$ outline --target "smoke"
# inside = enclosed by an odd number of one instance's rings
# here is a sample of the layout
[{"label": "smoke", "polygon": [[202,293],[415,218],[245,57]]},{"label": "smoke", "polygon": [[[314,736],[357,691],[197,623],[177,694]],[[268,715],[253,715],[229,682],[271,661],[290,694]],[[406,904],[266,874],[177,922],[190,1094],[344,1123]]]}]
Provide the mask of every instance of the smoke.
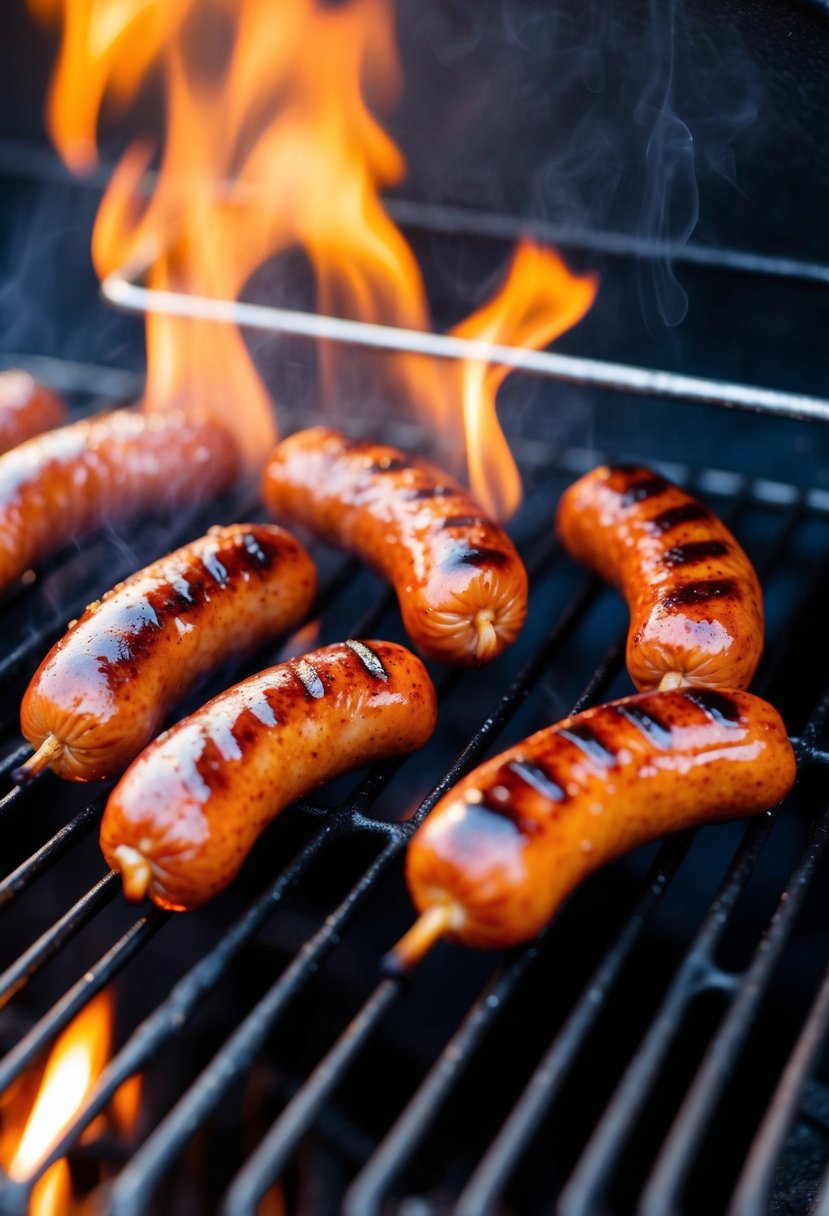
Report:
[{"label": "smoke", "polygon": [[[677,29],[679,21],[678,0],[649,0],[650,33],[654,52],[654,70],[633,113],[633,119],[645,132],[644,153],[645,163],[644,186],[638,232],[665,249],[653,259],[651,282],[656,309],[664,324],[670,327],[678,325],[687,315],[688,298],[674,271],[671,253],[686,243],[697,226],[699,207],[693,136],[687,124],[676,112],[675,68]],[[643,311],[648,321],[649,301],[644,283]]]},{"label": "smoke", "polygon": [[405,194],[544,223],[572,234],[603,233],[630,239],[632,252],[643,254],[640,293],[642,316],[649,331],[676,328],[685,318],[689,302],[676,261],[690,238],[726,243],[722,201],[727,182],[735,205],[742,204],[737,167],[741,134],[756,120],[762,88],[758,70],[736,36],[723,37],[727,16],[697,0],[583,0],[578,4],[544,4],[529,0],[481,0],[476,4],[400,0],[400,36],[406,61],[406,99],[394,126],[411,166]]}]

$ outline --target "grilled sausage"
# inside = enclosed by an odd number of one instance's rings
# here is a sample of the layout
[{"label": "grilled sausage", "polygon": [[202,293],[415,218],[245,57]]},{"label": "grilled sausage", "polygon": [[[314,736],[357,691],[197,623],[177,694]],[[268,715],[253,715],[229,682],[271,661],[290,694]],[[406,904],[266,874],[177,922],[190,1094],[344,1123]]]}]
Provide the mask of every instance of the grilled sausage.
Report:
[{"label": "grilled sausage", "polygon": [[781,719],[771,706],[749,693],[694,689],[639,694],[589,710],[541,731],[479,767],[443,797],[413,837],[407,853],[406,874],[413,901],[423,916],[387,959],[390,968],[403,968],[416,961],[439,935],[480,948],[508,947],[537,935],[569,892],[587,875],[606,862],[647,841],[690,826],[752,814],[773,806],[789,791],[795,776],[795,758]]},{"label": "grilled sausage", "polygon": [[425,656],[460,666],[490,662],[517,638],[527,611],[527,576],[517,552],[503,530],[485,517],[470,495],[437,468],[391,447],[351,441],[323,427],[296,433],[276,447],[264,472],[262,487],[264,501],[278,518],[307,525],[322,537],[357,553],[394,585],[407,634]]},{"label": "grilled sausage", "polygon": [[642,691],[688,685],[728,688],[747,688],[756,669],[763,648],[763,614],[762,593],[756,573],[737,541],[716,516],[688,494],[647,468],[635,466],[601,466],[567,489],[559,505],[557,527],[564,545],[573,556],[621,588],[631,615],[626,652],[628,671],[635,686]]},{"label": "grilled sausage", "polygon": [[294,538],[275,525],[237,525],[213,528],[207,535],[130,577],[86,610],[42,662],[22,700],[22,733],[38,751],[15,775],[21,780],[48,766],[60,776],[77,781],[101,780],[120,773],[150,740],[171,708],[203,673],[239,651],[253,647],[302,621],[315,595],[316,576],[310,557]]},{"label": "grilled sausage", "polygon": [[34,379],[29,373],[21,370],[8,370],[0,373],[0,453],[5,452],[35,435],[58,426],[66,417],[66,408],[60,397],[54,392]]},{"label": "grilled sausage", "polygon": [[379,758],[413,751],[429,739],[437,719],[434,689],[420,661],[402,647],[389,642],[348,642],[327,647],[264,671],[226,691],[154,741],[129,768],[109,798],[101,828],[101,846],[108,864],[122,873],[126,898],[137,901],[149,894],[157,905],[173,910],[193,909],[211,899],[233,879],[260,833],[286,805],[336,775]]},{"label": "grilled sausage", "polygon": [[226,429],[212,420],[189,419],[176,412],[148,415],[122,410],[66,426],[33,438],[0,457],[0,591],[70,540],[103,524],[118,522],[150,510],[167,509],[184,502],[196,502],[226,489],[237,475],[239,460],[234,440]]}]

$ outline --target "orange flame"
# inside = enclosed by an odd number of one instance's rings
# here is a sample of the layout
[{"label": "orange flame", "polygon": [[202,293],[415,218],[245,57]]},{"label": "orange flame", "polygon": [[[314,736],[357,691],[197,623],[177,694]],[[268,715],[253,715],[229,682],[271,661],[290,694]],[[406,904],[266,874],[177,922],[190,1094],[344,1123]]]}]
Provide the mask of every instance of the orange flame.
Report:
[{"label": "orange flame", "polygon": [[97,160],[96,133],[98,113],[108,89],[122,109],[133,98],[147,72],[187,12],[193,0],[173,3],[168,0],[29,0],[30,9],[43,20],[63,19],[63,37],[47,100],[47,124],[51,137],[67,164],[78,173],[93,167]]},{"label": "orange flame", "polygon": [[[109,1057],[114,1015],[114,1001],[111,990],[98,994],[58,1038],[42,1072],[28,1070],[3,1096],[0,1126],[0,1163],[12,1179],[23,1181],[30,1177],[50,1151],[80,1110]],[[79,1143],[88,1144],[111,1129],[125,1137],[135,1128],[142,1089],[142,1077],[134,1076],[125,1081],[114,1094],[106,1112],[97,1116],[82,1133]],[[71,1176],[66,1158],[61,1158],[45,1172],[32,1189],[29,1216],[64,1216],[75,1209]]]},{"label": "orange flame", "polygon": [[[42,15],[64,14],[63,42],[49,102],[50,129],[69,164],[89,164],[101,101],[107,94],[122,102],[132,96],[153,63],[163,67],[167,106],[167,129],[158,180],[148,203],[140,192],[151,149],[136,144],[122,161],[101,207],[92,244],[96,267],[102,275],[125,266],[148,267],[149,286],[211,297],[239,298],[257,268],[281,252],[302,247],[315,273],[318,309],[324,313],[419,330],[431,327],[425,286],[411,249],[382,206],[380,192],[402,180],[406,163],[374,113],[393,105],[402,86],[391,0],[282,0],[28,0]],[[273,412],[240,333],[228,325],[155,315],[147,318],[147,409],[194,404],[231,424],[252,465],[261,463],[274,436]],[[494,397],[505,371],[472,364],[461,379],[419,356],[398,355],[384,361],[403,402],[442,424],[462,448],[465,431],[472,486],[492,512],[506,518],[518,500],[520,485],[495,414]],[[585,313],[595,292],[594,282],[570,276],[555,255],[524,246],[517,256],[507,285],[498,298],[453,331],[508,344],[544,346]],[[220,66],[205,67],[204,44],[210,44],[208,18],[219,13],[224,22],[220,44],[229,49]],[[339,381],[337,359],[352,355],[322,348],[323,385],[331,392]]]},{"label": "orange flame", "polygon": [[139,1073],[123,1082],[113,1095],[110,1105],[113,1121],[120,1132],[125,1134],[133,1131],[137,1122],[143,1089],[143,1078]]},{"label": "orange flame", "polygon": [[[554,251],[542,249],[528,241],[520,242],[504,284],[492,300],[453,329],[456,336],[540,350],[576,324],[590,309],[597,291],[596,276],[574,277]],[[521,478],[497,418],[495,402],[497,392],[510,368],[464,360],[460,370],[463,425],[465,429],[469,485],[477,499],[497,519],[508,520],[521,501]]]},{"label": "orange flame", "polygon": [[29,1177],[77,1113],[108,1058],[113,1018],[113,1003],[109,992],[102,992],[80,1013],[57,1040],[48,1060],[39,1090],[19,1143],[6,1171],[12,1179],[23,1180]]}]

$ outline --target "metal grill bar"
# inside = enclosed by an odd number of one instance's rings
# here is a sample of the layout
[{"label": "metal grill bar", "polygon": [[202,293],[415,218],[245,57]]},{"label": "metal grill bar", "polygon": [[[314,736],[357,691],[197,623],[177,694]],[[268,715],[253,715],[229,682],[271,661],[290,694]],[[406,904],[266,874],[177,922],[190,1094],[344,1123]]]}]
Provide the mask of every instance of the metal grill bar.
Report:
[{"label": "metal grill bar", "polygon": [[293,1097],[235,1179],[222,1206],[223,1216],[256,1216],[261,1201],[273,1180],[280,1172],[346,1071],[354,1064],[365,1044],[390,1011],[401,994],[402,981],[389,978],[382,981],[335,1045]]},{"label": "metal grill bar", "polygon": [[185,293],[148,289],[135,282],[137,267],[111,273],[100,285],[105,299],[116,308],[141,315],[149,313],[183,317],[371,349],[499,365],[552,380],[621,393],[737,409],[807,421],[829,421],[829,399],[615,363],[462,338],[451,335],[412,330],[232,300],[192,296]]},{"label": "metal grill bar", "polygon": [[815,1065],[816,1058],[823,1044],[829,1022],[829,971],[827,971],[807,1021],[792,1053],[747,1159],[729,1210],[732,1216],[762,1216],[767,1210],[774,1172],[798,1107],[803,1087]]},{"label": "metal grill bar", "polygon": [[38,972],[43,965],[59,951],[94,917],[96,913],[116,896],[120,889],[120,878],[111,870],[59,919],[0,976],[0,1009]]},{"label": "metal grill bar", "polygon": [[0,1062],[0,1092],[4,1091],[38,1055],[41,1050],[57,1036],[92,998],[115,977],[144,944],[167,922],[170,914],[154,909],[138,919],[111,949],[96,963],[85,972],[83,976],[15,1046]]},{"label": "metal grill bar", "polygon": [[[225,1044],[238,1044],[238,1052],[227,1057],[224,1047],[177,1106],[161,1122],[121,1175],[115,1194],[122,1211],[142,1211],[157,1181],[171,1164],[178,1151],[235,1079],[242,1075],[276,1017],[287,1008],[307,977],[309,966],[321,960],[337,943],[339,933],[352,919],[354,907],[371,897],[378,876],[399,854],[411,828],[369,820],[364,813],[393,772],[379,765],[344,804],[333,811],[306,807],[319,821],[320,831],[251,910],[180,982],[158,1009],[132,1036],[108,1067],[87,1104],[33,1178],[22,1184],[6,1182],[0,1188],[0,1212],[25,1211],[32,1185],[52,1161],[65,1154],[126,1078],[152,1062],[164,1044],[176,1039],[207,993],[215,988],[236,953],[270,915],[283,892],[347,827],[382,837],[377,858],[333,915],[333,932],[328,923],[306,943],[300,958],[280,977],[263,1001],[272,1001],[275,1012],[269,1022],[260,1002]],[[253,1162],[264,1163],[275,1142],[279,1148],[278,1162],[286,1159],[304,1126],[320,1115],[320,1100],[333,1091],[387,1012],[391,1010],[404,989],[383,983],[352,1024],[353,1033],[341,1039],[313,1073],[310,1091],[303,1089],[274,1125],[245,1175],[250,1178],[255,1172]],[[476,762],[547,670],[601,590],[592,580],[570,600],[538,656],[523,668],[479,735],[475,735],[456,763],[427,798],[413,823],[418,821],[463,771]],[[605,994],[621,971],[651,907],[657,903],[671,873],[678,867],[686,841],[675,841],[664,848],[660,856],[665,881],[650,895],[648,889],[618,939],[626,945],[608,956],[609,973],[605,975]],[[773,490],[771,501],[782,507],[777,516],[780,530],[767,554],[768,563],[775,561],[805,508],[794,496],[784,500]],[[606,652],[576,708],[596,698],[620,668],[620,648],[618,644]],[[480,1033],[470,1046],[471,1058],[491,1023],[483,998],[473,1006],[463,1026],[476,1018]],[[737,479],[727,487],[730,498],[739,486],[748,502],[765,502],[766,487]],[[800,752],[805,755],[817,737],[816,723],[829,707],[829,698],[820,705],[804,735]],[[387,595],[373,604],[360,626],[379,624],[388,609]],[[446,1068],[442,1087],[433,1082],[440,1103],[449,1094],[459,1071]],[[559,554],[549,538],[533,564],[544,567]],[[129,1181],[150,1161],[152,1176],[133,1189]],[[588,996],[589,987],[556,1041],[561,1043]],[[39,1040],[42,1048],[59,1031],[53,1027]],[[505,1006],[515,989],[508,985],[503,993]],[[777,670],[773,653],[766,665],[767,672]],[[491,982],[505,985],[508,971]],[[287,1116],[288,1109],[302,1116],[297,1122]],[[176,1142],[167,1150],[172,1131]],[[435,1069],[444,1069],[442,1056]],[[9,806],[24,805],[14,798]],[[582,1028],[583,1042],[590,1027]],[[258,1023],[260,1013],[267,1026]]]},{"label": "metal grill bar", "polygon": [[638,904],[577,1002],[571,1014],[538,1066],[521,1098],[512,1111],[461,1195],[458,1204],[458,1216],[482,1216],[490,1212],[517,1162],[576,1062],[576,1058],[597,1021],[613,986],[618,980],[646,925],[673,880],[693,841],[695,833],[686,832],[663,844],[647,878]]},{"label": "metal grill bar", "polygon": [[144,1143],[121,1173],[111,1191],[110,1210],[113,1216],[143,1213],[158,1182],[187,1143],[195,1130],[217,1105],[226,1091],[251,1064],[279,1017],[322,960],[338,942],[340,935],[358,909],[373,892],[373,887],[398,852],[398,846],[392,841],[377,857],[358,884],[317,933],[306,942],[285,972],[226,1042],[221,1051]]},{"label": "metal grill bar", "polygon": [[[829,267],[822,263],[767,255],[759,252],[714,247],[695,242],[671,242],[620,232],[589,229],[525,216],[518,216],[398,198],[384,199],[384,208],[400,226],[407,228],[452,236],[467,236],[513,242],[528,237],[557,246],[628,259],[669,261],[758,276],[824,283],[829,282]],[[106,190],[114,170],[112,163],[100,162],[78,183],[51,150],[13,140],[0,140],[0,171],[10,177],[30,179],[41,183],[80,185],[100,191]],[[147,172],[142,183],[145,194],[149,194],[157,179],[157,173]],[[239,182],[231,183],[227,194],[240,197]]]},{"label": "metal grill bar", "polygon": [[[324,824],[311,841],[234,926],[229,929],[214,948],[177,983],[167,998],[133,1033],[128,1041],[103,1070],[90,1095],[58,1142],[24,1186],[17,1184],[25,1205],[32,1186],[53,1163],[72,1149],[77,1139],[107,1104],[124,1081],[147,1066],[167,1044],[183,1032],[190,1020],[227,972],[234,959],[265,923],[286,892],[302,875],[327,843],[334,825]],[[0,1212],[4,1194],[0,1190]]]},{"label": "metal grill bar", "polygon": [[0,883],[0,908],[11,902],[22,893],[43,873],[53,865],[95,826],[103,804],[103,795],[78,814],[28,859]]},{"label": "metal grill bar", "polygon": [[814,827],[808,844],[782,895],[780,904],[767,932],[762,939],[752,962],[741,981],[732,1006],[719,1031],[710,1044],[701,1068],[678,1113],[643,1195],[642,1206],[643,1216],[659,1216],[676,1205],[692,1159],[705,1130],[708,1111],[714,1107],[734,1070],[736,1060],[753,1022],[777,961],[790,934],[806,893],[807,885],[824,850],[829,832],[829,809]]}]

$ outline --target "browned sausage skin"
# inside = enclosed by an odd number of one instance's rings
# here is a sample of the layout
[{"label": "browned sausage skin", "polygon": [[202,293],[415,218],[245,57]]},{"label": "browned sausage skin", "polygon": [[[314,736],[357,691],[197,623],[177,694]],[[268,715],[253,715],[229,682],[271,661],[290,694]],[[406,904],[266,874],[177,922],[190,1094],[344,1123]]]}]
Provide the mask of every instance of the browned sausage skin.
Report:
[{"label": "browned sausage skin", "polygon": [[101,846],[108,864],[122,873],[126,898],[139,900],[148,895],[160,906],[174,910],[192,909],[211,899],[233,879],[262,830],[285,806],[334,776],[377,759],[414,751],[431,737],[436,718],[435,692],[422,663],[402,646],[381,641],[335,644],[269,669],[229,689],[154,741],[134,762],[110,795],[101,827]]},{"label": "browned sausage skin", "polygon": [[601,466],[569,487],[559,505],[557,527],[565,547],[576,558],[621,588],[632,615],[627,644],[627,666],[634,685],[641,690],[689,685],[728,688],[747,688],[757,667],[763,648],[763,608],[760,584],[751,563],[733,535],[715,515],[687,493],[647,468],[636,466]]},{"label": "browned sausage skin", "polygon": [[27,372],[17,369],[0,372],[0,453],[7,451],[34,436],[58,426],[65,418],[67,412],[64,403],[56,393],[36,380]]},{"label": "browned sausage skin", "polygon": [[292,536],[274,525],[237,524],[216,529],[125,580],[88,609],[44,659],[24,695],[21,712],[22,733],[38,751],[15,775],[22,780],[47,766],[61,777],[79,781],[101,780],[119,774],[150,740],[172,707],[206,670],[301,622],[310,607],[317,587],[314,567],[306,552]]},{"label": "browned sausage skin", "polygon": [[469,494],[436,467],[388,446],[350,441],[332,430],[316,428],[292,435],[277,446],[265,470],[262,485],[263,500],[279,519],[305,524],[322,537],[355,552],[394,584],[407,634],[425,656],[460,666],[490,662],[516,639],[524,623],[527,607],[527,576],[516,550],[502,528],[486,518]]},{"label": "browned sausage skin", "polygon": [[115,523],[148,511],[206,499],[228,488],[239,472],[239,455],[231,433],[212,419],[190,419],[175,411],[149,415],[123,410],[68,425],[31,439],[0,457],[0,591],[21,576],[25,571],[69,541],[105,523]]},{"label": "browned sausage skin", "polygon": [[531,938],[547,923],[565,897],[584,877],[609,860],[645,842],[686,827],[752,814],[773,806],[789,791],[795,776],[795,757],[776,709],[749,693],[681,689],[633,696],[586,711],[534,735],[475,770],[440,801],[412,838],[405,863],[408,886],[422,918],[389,956],[389,968],[403,968],[415,962],[441,934],[475,948],[506,947]]}]

